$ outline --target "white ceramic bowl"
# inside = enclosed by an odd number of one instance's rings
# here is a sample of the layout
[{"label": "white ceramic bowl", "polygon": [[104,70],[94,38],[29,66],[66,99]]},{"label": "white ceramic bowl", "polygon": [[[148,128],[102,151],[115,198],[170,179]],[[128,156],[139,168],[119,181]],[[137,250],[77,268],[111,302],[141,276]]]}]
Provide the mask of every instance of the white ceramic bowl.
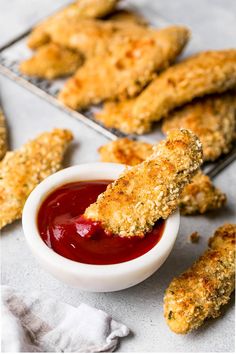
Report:
[{"label": "white ceramic bowl", "polygon": [[44,199],[55,189],[67,183],[78,181],[95,180],[112,180],[116,179],[124,169],[124,165],[109,163],[92,163],[88,164],[78,165],[60,171],[48,177],[35,188],[27,200],[23,212],[23,216],[22,220],[24,233],[27,241],[33,253],[43,268],[60,280],[70,285],[86,291],[97,292],[102,292],[115,291],[127,288],[140,283],[154,273],[164,262],[172,249],[176,239],[179,227],[180,220],[178,211],[171,215],[166,221],[163,234],[159,242],[149,251],[145,254],[133,260],[122,263],[111,265],[94,265],[81,263],[70,260],[56,253],[46,245],[40,236],[37,225],[37,216],[39,208]]}]

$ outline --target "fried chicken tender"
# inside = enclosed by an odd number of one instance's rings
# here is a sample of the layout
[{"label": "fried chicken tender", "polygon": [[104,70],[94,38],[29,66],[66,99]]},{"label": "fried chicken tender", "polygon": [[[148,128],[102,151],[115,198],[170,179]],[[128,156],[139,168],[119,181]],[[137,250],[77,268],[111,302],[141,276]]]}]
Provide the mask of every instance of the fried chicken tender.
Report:
[{"label": "fried chicken tender", "polygon": [[99,18],[104,16],[108,14],[113,11],[118,1],[116,0],[79,0],[67,6],[61,10],[57,12],[41,23],[33,30],[28,39],[28,46],[32,49],[36,49],[45,44],[51,41],[50,31],[48,31],[49,27],[57,24],[63,22],[63,23],[78,22],[84,18]]},{"label": "fried chicken tender", "polygon": [[128,36],[133,33],[138,34],[143,34],[145,30],[144,26],[130,25],[125,23],[94,20],[82,19],[79,21],[65,19],[58,22],[53,22],[47,26],[47,32],[50,37],[50,42],[44,45],[40,46],[32,58],[22,62],[19,69],[24,73],[31,76],[36,76],[49,79],[72,74],[81,66],[85,58],[92,57],[98,54],[104,54],[108,49],[110,42],[114,36]]},{"label": "fried chicken tender", "polygon": [[206,319],[211,317],[215,318],[219,316],[221,306],[227,304],[235,287],[235,248],[236,224],[225,224],[217,229],[214,235],[209,241],[209,249],[186,271],[181,275],[173,279],[165,293],[164,302],[164,316],[168,325],[173,332],[180,334],[185,334],[201,326]]},{"label": "fried chicken tender", "polygon": [[189,129],[195,133],[201,140],[203,147],[204,161],[215,161],[221,154],[229,152],[232,146],[232,143],[235,138],[236,124],[236,92],[226,93],[226,94],[210,96],[205,98],[199,99],[171,113],[164,121],[162,127],[162,131],[165,133],[171,129],[181,128]]},{"label": "fried chicken tender", "polygon": [[109,55],[104,56],[97,56],[87,61],[66,84],[59,95],[59,99],[66,105],[74,109],[81,109],[108,99],[114,99],[134,96],[154,77],[154,73],[167,67],[183,49],[189,38],[189,31],[184,27],[176,26],[172,26],[161,30],[148,29],[142,36],[135,34],[132,37],[128,36],[122,39],[118,38],[111,43]]},{"label": "fried chicken tender", "polygon": [[92,58],[97,55],[107,55],[112,43],[117,40],[122,42],[127,37],[138,38],[151,32],[152,34],[153,30],[132,23],[105,21],[84,19],[79,21],[72,21],[68,22],[62,21],[48,26],[48,32],[52,41],[60,45],[80,52],[86,58]]},{"label": "fried chicken tender", "polygon": [[21,218],[23,208],[26,200],[31,192],[43,179],[60,169],[64,153],[72,138],[71,131],[59,129],[54,129],[53,131],[44,133],[37,137],[36,139],[29,142],[24,145],[19,149],[11,152],[8,152],[0,163],[0,229],[17,219]]},{"label": "fried chicken tender", "polygon": [[[220,208],[224,206],[227,200],[226,196],[222,191],[215,187],[213,183],[208,176],[207,176],[200,170],[192,179],[190,183],[184,187],[179,204],[180,211],[182,215],[186,215],[205,214],[206,212]],[[142,162],[150,156],[154,145],[139,141],[133,141],[127,138],[123,138],[109,143],[99,148],[100,159],[104,162],[111,162],[125,164],[133,166]]]},{"label": "fried chicken tender", "polygon": [[5,118],[0,106],[0,161],[3,158],[6,153],[7,149],[7,131]]},{"label": "fried chicken tender", "polygon": [[166,219],[177,207],[181,193],[184,187],[191,179],[198,169],[202,161],[202,147],[200,142],[194,134],[187,130],[182,129],[180,130],[173,130],[168,134],[167,139],[154,146],[152,155],[140,164],[128,169],[114,182],[107,187],[106,191],[99,196],[96,202],[90,205],[85,212],[85,217],[96,221],[100,221],[105,229],[113,233],[124,237],[129,236],[144,236],[147,232],[151,230],[156,221],[160,218]]},{"label": "fried chicken tender", "polygon": [[207,94],[224,92],[236,86],[236,49],[231,50],[213,51],[202,52],[187,59],[171,67],[162,73],[137,97],[133,99],[115,103],[107,103],[101,112],[97,112],[96,119],[104,124],[104,126],[111,128],[115,128],[125,133],[133,133],[140,134],[150,131],[153,121],[158,121],[162,118],[166,117],[169,112],[175,108],[189,102],[194,98],[203,96]]},{"label": "fried chicken tender", "polygon": [[74,73],[83,62],[82,56],[78,52],[60,46],[54,43],[50,43],[44,45],[40,47],[36,53],[31,58],[21,62],[20,67],[20,71],[24,74],[30,76],[36,76],[42,78],[49,79],[54,79],[60,77],[67,76]]}]

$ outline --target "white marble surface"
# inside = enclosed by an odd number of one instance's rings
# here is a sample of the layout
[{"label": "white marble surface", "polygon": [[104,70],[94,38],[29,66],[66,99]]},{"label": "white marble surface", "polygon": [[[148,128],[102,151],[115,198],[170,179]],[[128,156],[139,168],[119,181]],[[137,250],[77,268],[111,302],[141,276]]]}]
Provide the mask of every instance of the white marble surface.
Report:
[{"label": "white marble surface", "polygon": [[[210,320],[199,330],[186,336],[178,336],[170,332],[163,319],[162,307],[164,291],[172,277],[178,274],[193,262],[206,246],[207,239],[216,227],[224,222],[235,222],[236,198],[235,186],[236,162],[215,179],[215,183],[228,194],[228,204],[225,210],[203,216],[182,218],[180,232],[174,249],[166,262],[159,271],[140,285],[120,292],[100,294],[80,292],[61,283],[45,272],[40,268],[32,256],[25,242],[20,221],[5,228],[2,233],[1,246],[2,283],[22,289],[26,292],[38,290],[56,298],[74,305],[84,302],[102,309],[113,315],[115,319],[124,322],[134,333],[122,342],[119,352],[234,352],[234,310],[233,299],[223,310],[223,316],[215,320]],[[72,129],[76,140],[66,156],[66,165],[98,160],[97,147],[108,140],[76,121],[4,77],[0,77],[0,91],[5,112],[7,117],[10,134],[10,145],[11,149],[17,148],[27,140],[41,132],[56,127],[66,127]],[[154,6],[159,15],[171,22],[188,24],[194,31],[199,49],[236,47],[236,0],[201,0],[197,1],[181,0],[138,0],[137,2]],[[12,1],[0,1],[0,19],[1,27],[6,33],[8,26],[11,27],[11,35],[21,32],[32,21],[31,14],[35,14],[35,18],[39,18],[47,12],[51,12],[46,1],[10,0]],[[187,236],[197,229],[202,236],[199,244],[194,245],[187,242]],[[50,6],[57,6],[59,2],[51,1]],[[196,50],[190,45],[188,51]]]}]

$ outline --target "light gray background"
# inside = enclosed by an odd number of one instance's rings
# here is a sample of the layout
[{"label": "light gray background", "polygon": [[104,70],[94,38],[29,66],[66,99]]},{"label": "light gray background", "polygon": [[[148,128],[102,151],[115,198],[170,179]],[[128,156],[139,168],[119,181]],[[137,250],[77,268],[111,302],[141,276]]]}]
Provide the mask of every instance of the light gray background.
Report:
[{"label": "light gray background", "polygon": [[[206,246],[207,240],[217,226],[225,222],[235,222],[236,198],[235,188],[236,162],[215,179],[215,183],[227,193],[228,203],[226,209],[205,216],[189,217],[182,218],[179,236],[171,255],[159,271],[143,283],[127,290],[113,293],[84,293],[64,285],[42,270],[32,256],[25,242],[20,221],[5,228],[2,233],[1,244],[2,283],[10,285],[29,293],[34,290],[38,290],[56,298],[76,306],[81,302],[93,305],[108,312],[116,319],[128,325],[134,334],[123,340],[119,348],[120,352],[138,352],[142,351],[157,352],[234,352],[234,316],[233,299],[223,310],[223,316],[215,320],[210,320],[197,331],[185,336],[178,336],[170,331],[164,321],[162,312],[163,294],[171,279],[189,266],[201,253]],[[8,123],[10,135],[10,148],[14,149],[44,130],[49,130],[54,127],[65,127],[71,129],[75,136],[75,140],[66,157],[65,166],[86,162],[98,160],[97,148],[108,140],[107,139],[61,112],[6,78],[0,76],[0,87],[2,100]],[[236,47],[236,0],[230,0],[145,0],[128,1],[143,7],[146,13],[151,12],[153,7],[160,16],[172,23],[182,23],[188,25],[194,33],[194,40],[188,48],[187,53],[202,49]],[[0,21],[1,45],[26,29],[35,21],[68,1],[24,0],[0,0]],[[195,245],[188,243],[187,236],[197,230],[202,236],[199,244]]]}]

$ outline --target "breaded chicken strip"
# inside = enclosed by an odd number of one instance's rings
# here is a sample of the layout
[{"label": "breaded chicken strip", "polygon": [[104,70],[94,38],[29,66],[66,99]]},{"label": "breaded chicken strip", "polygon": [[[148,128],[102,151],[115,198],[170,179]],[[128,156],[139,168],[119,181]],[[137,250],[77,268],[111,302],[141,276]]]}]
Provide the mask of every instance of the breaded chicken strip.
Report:
[{"label": "breaded chicken strip", "polygon": [[168,134],[167,139],[161,142],[153,148],[153,154],[142,163],[126,170],[118,179],[107,187],[106,191],[99,196],[96,202],[90,205],[85,212],[85,217],[96,221],[100,221],[105,229],[113,233],[124,237],[133,236],[143,236],[152,229],[156,221],[160,218],[166,219],[177,207],[181,193],[184,187],[191,179],[198,169],[202,161],[202,147],[200,142],[194,134],[187,130],[173,130]]},{"label": "breaded chicken strip", "polygon": [[62,21],[48,26],[48,32],[52,41],[57,44],[80,52],[85,58],[92,58],[97,55],[106,55],[112,45],[114,40],[118,40],[122,42],[126,37],[138,38],[141,36],[146,35],[153,32],[153,30],[132,23],[105,21],[84,19],[79,21]]},{"label": "breaded chicken strip", "polygon": [[201,140],[203,147],[203,153],[205,162],[209,160],[213,161],[218,158],[221,154],[229,152],[232,146],[232,143],[235,138],[236,124],[236,92],[233,92],[220,95],[209,96],[205,98],[199,99],[169,114],[169,116],[163,121],[162,130],[165,133],[171,129],[182,128],[189,129],[195,133]]},{"label": "breaded chicken strip", "polygon": [[[200,171],[193,177],[191,183],[184,187],[179,204],[181,214],[186,215],[203,214],[209,211],[220,208],[226,204],[226,196],[222,191],[215,187],[210,178]],[[133,166],[142,162],[151,155],[153,146],[147,143],[139,141],[132,141],[127,138],[123,138],[109,143],[99,148],[99,150],[101,161],[106,162],[111,162],[125,164]]]},{"label": "breaded chicken strip", "polygon": [[5,118],[0,106],[0,161],[3,158],[7,150],[7,131]]},{"label": "breaded chicken strip", "polygon": [[31,58],[21,62],[20,67],[20,71],[24,74],[30,76],[34,76],[47,79],[53,79],[59,77],[67,76],[74,73],[83,62],[81,55],[76,51],[61,47],[56,44],[51,42],[40,47],[36,53]]},{"label": "breaded chicken strip", "polygon": [[118,1],[116,0],[79,0],[65,7],[61,10],[57,12],[41,23],[33,30],[29,37],[28,42],[28,46],[32,49],[36,49],[43,45],[47,43],[51,40],[50,33],[48,32],[48,28],[53,25],[62,22],[67,23],[74,22],[78,22],[84,18],[99,18],[104,16],[108,14],[113,11]]},{"label": "breaded chicken strip", "polygon": [[192,330],[201,326],[206,319],[211,317],[215,318],[219,316],[221,306],[227,304],[235,287],[235,248],[236,224],[225,224],[217,229],[214,235],[209,241],[209,249],[189,269],[180,276],[173,279],[165,293],[164,302],[164,316],[170,329],[176,333],[181,334],[185,334]]},{"label": "breaded chicken strip", "polygon": [[147,20],[140,14],[136,12],[130,10],[124,9],[120,9],[122,10],[117,10],[107,18],[106,19],[110,21],[117,22],[122,22],[141,25],[143,26],[147,26],[148,24]]},{"label": "breaded chicken strip", "polygon": [[203,52],[189,58],[171,67],[158,76],[138,97],[118,103],[110,103],[106,104],[102,111],[96,115],[96,119],[104,124],[106,127],[115,128],[125,133],[134,133],[141,134],[147,132],[151,129],[152,122],[157,121],[166,116],[171,110],[188,102],[196,97],[200,97],[207,94],[224,92],[236,86],[236,50],[211,51]]},{"label": "breaded chicken strip", "polygon": [[33,189],[44,179],[61,168],[62,161],[65,150],[72,139],[71,131],[59,129],[55,129],[51,132],[47,132],[42,134],[35,139],[27,143],[17,150],[7,153],[4,158],[0,163],[0,229],[6,225],[21,217],[24,205],[27,198]]},{"label": "breaded chicken strip", "polygon": [[185,27],[176,26],[172,26],[161,30],[149,30],[142,36],[125,37],[125,40],[114,40],[111,45],[109,55],[95,57],[87,61],[83,67],[79,68],[75,76],[68,80],[65,86],[59,95],[59,99],[66,105],[74,109],[81,109],[86,107],[91,104],[97,103],[107,99],[111,99],[127,97],[136,95],[153,77],[155,72],[166,68],[176,57],[182,50],[188,40],[189,32]]},{"label": "breaded chicken strip", "polygon": [[113,37],[120,36],[118,37],[126,36],[142,34],[146,31],[145,27],[118,21],[114,22],[84,19],[74,21],[73,19],[64,19],[64,20],[53,22],[47,26],[47,32],[50,37],[50,42],[40,47],[33,57],[21,63],[20,70],[27,75],[51,79],[62,76],[73,74],[83,62],[85,57],[87,58],[99,54],[104,54],[108,49]]}]

